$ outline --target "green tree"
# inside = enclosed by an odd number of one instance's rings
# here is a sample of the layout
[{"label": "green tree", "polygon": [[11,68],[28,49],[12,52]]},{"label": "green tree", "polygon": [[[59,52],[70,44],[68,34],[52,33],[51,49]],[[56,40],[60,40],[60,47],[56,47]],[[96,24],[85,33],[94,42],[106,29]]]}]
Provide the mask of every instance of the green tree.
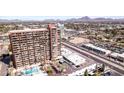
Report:
[{"label": "green tree", "polygon": [[52,75],[53,71],[51,67],[50,68],[48,65],[47,70],[46,72],[49,74],[47,75]]},{"label": "green tree", "polygon": [[88,76],[88,70],[86,69],[84,73],[84,76]]},{"label": "green tree", "polygon": [[102,71],[106,70],[105,69],[105,64],[102,64]]}]

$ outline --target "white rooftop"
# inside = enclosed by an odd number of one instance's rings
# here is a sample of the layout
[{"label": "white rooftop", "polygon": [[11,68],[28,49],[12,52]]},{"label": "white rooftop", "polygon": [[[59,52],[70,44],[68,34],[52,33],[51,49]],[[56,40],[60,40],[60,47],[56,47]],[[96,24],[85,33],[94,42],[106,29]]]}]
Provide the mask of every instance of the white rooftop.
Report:
[{"label": "white rooftop", "polygon": [[38,31],[46,31],[48,29],[44,28],[40,28],[42,29],[32,29],[20,30],[12,30],[8,32],[10,33],[16,33],[25,32]]},{"label": "white rooftop", "polygon": [[92,48],[105,52],[107,53],[105,54],[111,53],[111,51],[109,50],[104,49],[96,46],[92,44],[88,43],[89,44],[83,44],[85,45]]},{"label": "white rooftop", "polygon": [[86,59],[85,59],[77,54],[76,53],[72,53],[72,54],[66,57],[66,58],[76,65],[76,66],[79,65],[80,65],[86,62]]},{"label": "white rooftop", "polygon": [[121,54],[124,56],[124,53]]},{"label": "white rooftop", "polygon": [[124,53],[120,54],[118,53],[113,52],[115,53],[111,53],[111,56],[114,57],[120,57],[124,58]]},{"label": "white rooftop", "polygon": [[72,51],[69,50],[65,48],[62,48],[61,51],[62,51],[62,55],[68,55],[72,54]]},{"label": "white rooftop", "polygon": [[124,58],[124,54],[120,54],[117,56]]},{"label": "white rooftop", "polygon": [[73,29],[66,29],[65,27],[65,31],[76,31]]},{"label": "white rooftop", "polygon": [[86,59],[85,59],[78,54],[73,52],[68,49],[64,48],[62,48],[62,55],[74,64],[76,65],[80,65],[84,63],[85,63]]},{"label": "white rooftop", "polygon": [[83,75],[86,69],[88,70],[88,72],[92,71],[94,68],[95,70],[96,64],[93,64],[88,67],[86,67],[82,69],[72,73],[67,76],[71,76],[82,75]]},{"label": "white rooftop", "polygon": [[120,54],[118,53],[114,53],[116,52],[112,53],[111,54],[112,57],[116,57]]}]

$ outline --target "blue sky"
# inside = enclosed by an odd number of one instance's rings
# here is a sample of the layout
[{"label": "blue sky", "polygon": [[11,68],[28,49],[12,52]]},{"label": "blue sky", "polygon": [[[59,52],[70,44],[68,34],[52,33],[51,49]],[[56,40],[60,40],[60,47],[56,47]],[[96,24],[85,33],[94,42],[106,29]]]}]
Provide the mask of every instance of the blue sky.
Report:
[{"label": "blue sky", "polygon": [[51,19],[63,19],[64,20],[70,18],[80,18],[80,16],[0,16],[0,19],[15,19],[28,20],[38,20]]},{"label": "blue sky", "polygon": [[[14,19],[27,20],[38,20],[51,19],[60,19],[65,20],[71,18],[79,18],[84,16],[0,16],[0,19],[7,19],[11,20]],[[88,17],[95,18],[99,17],[112,18],[124,18],[124,16],[90,16]]]}]

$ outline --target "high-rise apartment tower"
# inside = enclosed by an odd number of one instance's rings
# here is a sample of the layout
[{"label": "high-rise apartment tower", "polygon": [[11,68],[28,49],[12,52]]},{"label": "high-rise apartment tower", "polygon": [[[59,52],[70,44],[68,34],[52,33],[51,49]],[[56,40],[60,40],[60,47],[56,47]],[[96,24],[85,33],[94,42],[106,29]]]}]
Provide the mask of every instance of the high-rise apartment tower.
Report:
[{"label": "high-rise apartment tower", "polygon": [[48,27],[47,28],[37,29],[20,30],[16,30],[10,31],[9,38],[10,36],[10,40],[13,56],[14,62],[14,66],[16,69],[29,65],[40,63],[45,63],[47,61],[57,60],[57,59],[60,55],[61,44],[60,39],[61,41],[60,37],[61,38],[60,34],[60,30],[59,30],[53,25],[48,25]]}]

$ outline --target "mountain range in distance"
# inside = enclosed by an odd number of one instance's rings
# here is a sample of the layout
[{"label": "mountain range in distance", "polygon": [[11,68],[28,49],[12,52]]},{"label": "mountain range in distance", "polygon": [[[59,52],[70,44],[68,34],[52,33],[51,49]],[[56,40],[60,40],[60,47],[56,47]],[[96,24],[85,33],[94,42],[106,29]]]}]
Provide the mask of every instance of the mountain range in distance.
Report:
[{"label": "mountain range in distance", "polygon": [[113,18],[115,19],[111,18],[107,18],[101,17],[95,18],[91,18],[87,16],[83,16],[85,17],[77,18],[78,19],[74,18],[65,20],[67,21],[70,22],[68,21],[73,22],[88,22],[86,21],[91,22],[100,22],[103,21],[101,22],[108,21],[117,21],[124,22],[124,18],[115,18],[117,19]]},{"label": "mountain range in distance", "polygon": [[88,22],[86,21],[91,22],[94,21],[92,22],[96,21],[95,22],[99,21],[97,22],[102,21],[119,21],[124,22],[124,18],[115,18],[117,19],[113,18],[115,19],[111,18],[107,18],[101,17],[95,18],[91,18],[87,16],[84,16],[80,18],[72,18],[64,20],[60,19],[52,19],[38,20],[22,20],[16,19],[12,20],[6,19],[0,19],[1,24],[2,23],[11,22],[38,22],[36,21],[41,22]]}]

